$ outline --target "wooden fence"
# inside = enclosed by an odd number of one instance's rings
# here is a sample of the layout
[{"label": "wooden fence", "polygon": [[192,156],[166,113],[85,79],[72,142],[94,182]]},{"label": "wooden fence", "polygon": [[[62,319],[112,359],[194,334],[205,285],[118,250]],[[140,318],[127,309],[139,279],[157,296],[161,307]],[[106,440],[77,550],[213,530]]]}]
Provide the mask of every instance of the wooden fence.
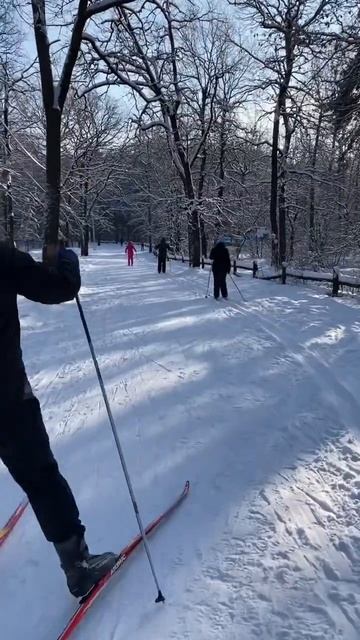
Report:
[{"label": "wooden fence", "polygon": [[[259,267],[256,260],[252,261],[252,267],[243,265],[234,259],[232,263],[233,274],[238,275],[238,270],[243,270],[252,272],[252,277],[264,280],[278,280],[285,285],[288,279],[300,280],[304,282],[308,282],[328,283],[332,285],[332,295],[337,296],[341,288],[347,287],[353,290],[360,289],[360,281],[350,277],[343,277],[335,267],[332,274],[316,273],[299,272],[298,270],[292,269],[284,264],[280,272],[268,275],[259,275]],[[191,260],[185,256],[174,255],[170,259],[191,264]],[[202,258],[201,265],[203,269],[207,266],[211,266],[212,262],[208,259]]]},{"label": "wooden fence", "polygon": [[341,287],[342,288],[346,287],[353,290],[360,289],[360,281],[350,277],[342,276],[337,268],[334,268],[332,274],[316,273],[299,272],[288,267],[283,263],[281,272],[277,277],[281,280],[282,284],[286,284],[288,278],[311,282],[319,282],[330,283],[332,286],[332,295],[337,296]]}]

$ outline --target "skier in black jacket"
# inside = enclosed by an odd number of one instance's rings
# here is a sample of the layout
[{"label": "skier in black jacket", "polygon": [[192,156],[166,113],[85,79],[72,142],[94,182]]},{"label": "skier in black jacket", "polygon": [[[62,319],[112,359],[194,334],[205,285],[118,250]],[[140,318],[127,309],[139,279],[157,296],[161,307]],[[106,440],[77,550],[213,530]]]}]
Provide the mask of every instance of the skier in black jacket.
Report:
[{"label": "skier in black jacket", "polygon": [[169,245],[164,237],[163,237],[158,245],[155,247],[158,252],[158,273],[164,273],[166,272],[166,268],[167,252],[172,250],[171,249]]},{"label": "skier in black jacket", "polygon": [[221,290],[222,297],[227,300],[228,294],[225,275],[230,274],[231,269],[231,265],[229,252],[225,245],[222,241],[218,241],[212,249],[210,253],[210,259],[213,260],[212,269],[214,281],[214,297],[217,301]]},{"label": "skier in black jacket", "polygon": [[35,262],[31,256],[5,244],[0,244],[0,457],[15,480],[25,492],[46,538],[54,544],[67,579],[68,588],[75,597],[83,597],[116,562],[115,554],[108,553],[96,556],[90,554],[84,538],[85,528],[80,520],[77,506],[69,485],[61,474],[50,447],[49,440],[42,418],[39,402],[34,396],[25,372],[20,343],[20,327],[17,304],[17,294],[22,295],[31,300],[45,304],[56,304],[73,299],[79,290],[81,282],[77,255],[69,250],[52,247],[53,266]]}]

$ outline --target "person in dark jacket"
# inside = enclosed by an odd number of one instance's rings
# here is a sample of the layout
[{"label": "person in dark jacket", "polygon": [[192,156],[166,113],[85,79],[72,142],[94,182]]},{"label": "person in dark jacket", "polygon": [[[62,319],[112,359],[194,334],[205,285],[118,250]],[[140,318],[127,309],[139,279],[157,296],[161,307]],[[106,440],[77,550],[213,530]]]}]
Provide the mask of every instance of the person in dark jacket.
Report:
[{"label": "person in dark jacket", "polygon": [[158,252],[158,273],[164,273],[166,272],[166,268],[167,252],[171,250],[170,247],[166,241],[167,240],[163,237],[158,245],[155,247]]},{"label": "person in dark jacket", "polygon": [[20,327],[16,295],[22,295],[30,300],[44,304],[57,304],[74,299],[81,286],[78,258],[74,252],[56,247],[48,248],[47,257],[52,256],[52,263],[38,263],[29,255],[0,242],[0,452],[0,457],[14,479],[26,493],[46,539],[54,544],[67,579],[68,588],[75,597],[83,597],[115,563],[116,555],[109,553],[96,556],[90,554],[84,538],[85,528],[80,519],[78,508],[69,485],[61,474],[51,449],[43,421],[39,403],[32,391],[24,366],[20,342]]},{"label": "person in dark jacket", "polygon": [[226,280],[226,275],[231,273],[231,265],[229,252],[225,245],[222,241],[219,241],[212,249],[210,253],[210,258],[213,262],[212,267],[214,282],[214,297],[217,301],[221,290],[222,297],[227,300],[228,294]]}]

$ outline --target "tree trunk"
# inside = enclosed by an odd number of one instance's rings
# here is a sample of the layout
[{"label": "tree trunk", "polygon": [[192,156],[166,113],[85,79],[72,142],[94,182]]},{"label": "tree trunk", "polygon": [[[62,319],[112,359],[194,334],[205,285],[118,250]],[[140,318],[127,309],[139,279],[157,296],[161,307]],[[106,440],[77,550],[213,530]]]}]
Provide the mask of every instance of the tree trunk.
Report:
[{"label": "tree trunk", "polygon": [[[200,173],[198,187],[198,201],[200,205],[202,202],[205,184],[206,169],[207,157],[207,152],[206,147],[204,147],[200,165]],[[201,256],[207,257],[207,242],[205,230],[205,226],[203,218],[199,212],[199,217],[200,231],[199,231],[201,243]]]},{"label": "tree trunk", "polygon": [[278,232],[277,210],[278,196],[278,151],[280,122],[280,95],[279,95],[274,112],[274,116],[272,142],[271,165],[271,184],[270,207],[270,221],[272,237],[272,260],[273,264],[278,265],[279,261]]},{"label": "tree trunk", "polygon": [[201,259],[200,250],[201,242],[200,233],[199,216],[197,208],[193,208],[191,214],[191,226],[192,230],[191,241],[191,249],[192,247],[191,256],[191,262],[193,267],[200,267]]},{"label": "tree trunk", "polygon": [[13,208],[12,185],[12,180],[10,168],[11,149],[10,144],[9,117],[9,92],[7,70],[7,66],[5,62],[4,69],[4,92],[3,115],[3,119],[4,129],[3,133],[4,141],[4,160],[3,181],[6,185],[3,197],[4,225],[5,237],[13,246],[14,242],[14,219]]},{"label": "tree trunk", "polygon": [[178,161],[182,165],[183,173],[180,174],[184,189],[184,193],[188,203],[188,223],[189,245],[189,258],[193,267],[200,267],[201,258],[200,253],[200,244],[201,246],[198,209],[195,205],[196,199],[191,164],[182,144],[177,121],[176,114],[173,113],[168,115],[172,128],[172,136],[176,146],[176,150]]},{"label": "tree trunk", "polygon": [[81,250],[81,256],[86,257],[88,257],[89,253],[89,226],[87,222],[85,225],[83,236],[82,235],[83,242]]},{"label": "tree trunk", "polygon": [[188,202],[188,222],[189,244],[189,257],[192,267],[200,267],[201,259],[200,251],[201,243],[199,216],[198,208],[195,204],[196,200],[192,182],[191,177],[184,181],[184,189]]},{"label": "tree trunk", "polygon": [[69,222],[67,219],[65,226],[65,232],[66,236],[65,239],[65,243],[67,247],[70,246],[71,242],[70,233],[70,227]]},{"label": "tree trunk", "polygon": [[189,211],[187,213],[187,218],[188,238],[188,248],[189,262],[189,266],[191,266],[192,254],[192,236],[191,215]]},{"label": "tree trunk", "polygon": [[287,213],[286,192],[287,168],[288,158],[293,130],[290,124],[289,118],[286,109],[286,96],[284,96],[283,113],[283,117],[285,129],[285,139],[282,151],[281,168],[278,178],[278,184],[280,183],[279,199],[278,203],[279,207],[279,261],[280,265],[287,260],[286,223]]},{"label": "tree trunk", "polygon": [[281,176],[281,181],[279,195],[279,250],[278,257],[280,266],[286,259],[286,198],[285,175]]},{"label": "tree trunk", "polygon": [[9,175],[9,180],[7,184],[7,195],[8,229],[8,235],[10,243],[14,246],[15,242],[14,217],[13,208],[12,185],[11,178],[11,172]]},{"label": "tree trunk", "polygon": [[175,223],[174,244],[174,248],[175,254],[183,253],[182,252],[181,231],[181,225],[180,216],[175,218]]},{"label": "tree trunk", "polygon": [[316,248],[315,219],[315,199],[316,195],[315,188],[315,183],[314,174],[316,169],[317,159],[323,115],[322,108],[320,110],[315,139],[311,165],[312,169],[310,181],[309,208],[309,248],[310,252],[314,252]]},{"label": "tree trunk", "polygon": [[148,233],[149,249],[149,253],[153,252],[152,251],[152,244],[153,246],[152,239],[152,209],[150,204],[148,207]]},{"label": "tree trunk", "polygon": [[115,244],[119,244],[120,242],[120,228],[119,219],[117,211],[115,211],[113,215],[113,224],[114,238]]},{"label": "tree trunk", "polygon": [[57,243],[58,239],[58,232],[60,216],[60,200],[61,164],[61,113],[59,109],[52,108],[46,114],[47,127],[46,136],[46,216],[45,239],[45,245]]},{"label": "tree trunk", "polygon": [[315,231],[315,184],[314,179],[312,174],[310,179],[309,208],[309,251],[314,253],[316,244]]},{"label": "tree trunk", "polygon": [[[279,91],[275,108],[274,115],[271,164],[271,183],[270,216],[271,229],[273,236],[273,262],[279,266],[286,258],[286,213],[285,190],[287,159],[292,133],[286,108],[287,95],[293,71],[295,43],[294,34],[295,23],[287,16],[287,27],[284,34],[284,40],[286,56],[285,61],[285,71],[284,76],[280,78]],[[278,233],[277,211],[278,201],[278,184],[279,180],[278,171],[278,154],[280,127],[280,120],[281,114],[284,119],[286,135],[283,156],[283,160],[281,186],[281,192],[279,198],[279,236]]]},{"label": "tree trunk", "polygon": [[218,198],[223,200],[224,194],[225,165],[226,143],[226,135],[225,137],[226,129],[226,112],[224,108],[222,111],[220,129],[220,143],[219,166],[219,177]]},{"label": "tree trunk", "polygon": [[88,217],[88,178],[86,178],[84,183],[83,202],[83,211],[84,231],[82,237],[81,257],[88,257],[89,253],[89,243],[90,229]]},{"label": "tree trunk", "polygon": [[7,241],[13,245],[14,243],[14,225],[13,204],[12,189],[11,174],[9,169],[5,168],[2,173],[2,180],[5,185],[5,189],[1,194],[1,208],[3,209],[4,229],[4,234]]},{"label": "tree trunk", "polygon": [[295,225],[290,225],[290,233],[289,250],[289,254],[291,261],[294,257],[295,239]]},{"label": "tree trunk", "polygon": [[206,258],[207,258],[208,248],[207,237],[206,235],[205,224],[202,216],[200,216],[200,224],[201,242],[202,256]]}]

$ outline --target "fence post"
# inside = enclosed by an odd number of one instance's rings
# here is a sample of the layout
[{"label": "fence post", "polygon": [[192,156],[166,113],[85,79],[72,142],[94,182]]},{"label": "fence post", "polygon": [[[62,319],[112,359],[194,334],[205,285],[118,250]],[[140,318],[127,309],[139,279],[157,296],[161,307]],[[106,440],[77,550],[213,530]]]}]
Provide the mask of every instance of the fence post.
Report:
[{"label": "fence post", "polygon": [[282,269],[281,278],[282,284],[286,284],[286,273],[287,263],[283,262],[285,263],[282,263]]},{"label": "fence post", "polygon": [[337,269],[335,267],[333,270],[333,281],[332,296],[335,297],[338,295],[340,283],[339,282],[339,274]]},{"label": "fence post", "polygon": [[234,259],[233,264],[233,272],[235,276],[237,272],[237,266],[236,259]]},{"label": "fence post", "polygon": [[258,267],[257,263],[254,259],[253,264],[253,278],[256,278],[257,277]]}]

